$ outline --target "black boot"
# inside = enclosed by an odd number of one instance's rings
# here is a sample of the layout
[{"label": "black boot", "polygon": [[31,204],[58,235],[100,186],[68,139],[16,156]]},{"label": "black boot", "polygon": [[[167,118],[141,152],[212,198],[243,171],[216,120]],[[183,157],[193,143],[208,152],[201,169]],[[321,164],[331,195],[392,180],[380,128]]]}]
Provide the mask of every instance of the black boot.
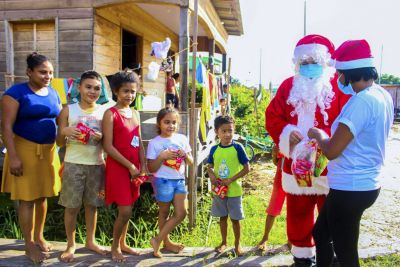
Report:
[{"label": "black boot", "polygon": [[336,256],[334,256],[333,260],[332,267],[341,267],[341,266]]},{"label": "black boot", "polygon": [[315,261],[315,257],[307,258],[298,258],[294,257],[294,262],[292,266],[293,267],[315,267],[316,265]]}]

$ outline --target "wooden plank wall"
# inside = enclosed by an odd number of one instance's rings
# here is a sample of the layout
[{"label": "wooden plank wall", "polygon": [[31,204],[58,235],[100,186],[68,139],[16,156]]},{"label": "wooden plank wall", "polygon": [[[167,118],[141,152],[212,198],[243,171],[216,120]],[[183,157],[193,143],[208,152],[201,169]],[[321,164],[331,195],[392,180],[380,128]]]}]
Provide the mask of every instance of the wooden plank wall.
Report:
[{"label": "wooden plank wall", "polygon": [[19,76],[15,78],[15,83],[23,82],[27,80],[26,73],[26,59],[27,55],[34,51],[47,56],[51,62],[55,62],[56,56],[55,31],[55,25],[54,21],[39,21],[37,22],[23,22],[13,23],[13,38],[14,60],[14,75]]},{"label": "wooden plank wall", "polygon": [[75,78],[80,76],[83,71],[89,70],[93,69],[93,13],[91,12],[86,14],[86,16],[80,17],[79,16],[66,18],[59,17],[58,45],[59,53],[59,77],[71,77]]},{"label": "wooden plank wall", "polygon": [[[0,3],[0,56],[5,52],[5,37],[4,20],[8,20],[12,27],[20,23],[33,22],[40,23],[44,21],[53,21],[53,33],[56,46],[55,51],[50,57],[59,73],[59,77],[79,77],[83,71],[93,68],[93,14],[92,1],[70,0],[51,1],[43,0],[5,0]],[[0,57],[0,86],[0,91],[4,90],[4,73],[5,57]],[[22,55],[16,53],[14,62],[21,62],[26,59],[26,54]],[[44,33],[44,37],[40,32],[38,38],[47,38],[46,42],[48,42],[48,34]],[[43,45],[48,47],[48,43]],[[56,59],[58,59],[58,67]],[[17,65],[15,69],[17,72]]]},{"label": "wooden plank wall", "polygon": [[[161,23],[155,18],[145,12],[136,5],[132,3],[124,4],[96,9],[96,15],[97,15],[114,24],[119,26],[121,29],[125,29],[142,38],[143,47],[141,53],[143,72],[142,80],[145,91],[150,94],[161,98],[163,104],[165,101],[165,88],[166,80],[165,73],[161,72],[158,78],[155,82],[150,81],[146,79],[148,71],[147,67],[151,61],[155,61],[155,57],[150,57],[151,47],[151,43],[155,41],[163,41],[167,36],[172,40],[171,50],[178,51],[178,35]],[[94,56],[96,60],[95,68],[100,63],[97,59],[99,53],[96,52]],[[95,38],[95,47],[97,47],[97,41]],[[160,64],[160,59],[156,61]],[[121,55],[119,57],[120,60]]]},{"label": "wooden plank wall", "polygon": [[98,15],[95,15],[94,30],[94,46],[93,61],[94,69],[103,75],[109,75],[114,73],[120,70],[122,64],[121,61],[121,30],[120,26]]}]

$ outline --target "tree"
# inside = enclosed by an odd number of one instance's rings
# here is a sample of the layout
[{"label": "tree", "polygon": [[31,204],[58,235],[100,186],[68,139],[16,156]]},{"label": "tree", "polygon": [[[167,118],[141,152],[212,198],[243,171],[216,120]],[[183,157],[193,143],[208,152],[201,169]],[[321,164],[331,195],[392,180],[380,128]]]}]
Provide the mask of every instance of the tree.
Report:
[{"label": "tree", "polygon": [[395,77],[397,76],[387,74],[383,74],[381,77],[380,82],[382,84],[400,84],[400,77]]},{"label": "tree", "polygon": [[232,114],[235,119],[236,128],[236,132],[241,133],[245,125],[248,131],[251,136],[256,136],[265,133],[265,110],[268,105],[270,101],[270,96],[269,92],[263,86],[262,91],[262,96],[261,100],[257,105],[257,116],[255,116],[254,109],[254,90],[245,86],[232,85],[231,90],[231,100]]},{"label": "tree", "polygon": [[241,83],[239,79],[232,77],[231,78],[230,82],[231,86],[241,86]]}]

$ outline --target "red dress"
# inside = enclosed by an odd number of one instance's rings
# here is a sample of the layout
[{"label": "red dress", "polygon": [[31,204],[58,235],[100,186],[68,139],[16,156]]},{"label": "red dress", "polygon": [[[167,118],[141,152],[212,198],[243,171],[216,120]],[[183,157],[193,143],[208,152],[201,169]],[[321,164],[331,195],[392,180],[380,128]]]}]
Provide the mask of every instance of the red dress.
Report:
[{"label": "red dress", "polygon": [[[106,204],[108,205],[114,203],[120,206],[128,206],[133,204],[138,198],[140,194],[139,188],[130,183],[130,174],[128,169],[108,155],[106,161],[106,179],[105,190]],[[113,107],[109,109],[113,114],[113,145],[122,155],[136,166],[136,168],[140,169],[140,159],[139,155],[140,147],[139,137],[140,130],[140,126],[135,124],[135,120],[132,118],[126,118]]]}]

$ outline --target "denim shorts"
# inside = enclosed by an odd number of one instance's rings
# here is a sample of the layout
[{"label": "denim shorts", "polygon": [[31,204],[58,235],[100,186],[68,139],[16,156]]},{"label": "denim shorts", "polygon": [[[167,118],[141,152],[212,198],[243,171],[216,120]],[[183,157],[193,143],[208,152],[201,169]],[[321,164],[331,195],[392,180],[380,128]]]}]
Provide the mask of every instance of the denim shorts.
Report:
[{"label": "denim shorts", "polygon": [[155,194],[156,200],[160,202],[171,202],[173,199],[175,194],[187,194],[186,186],[185,184],[185,180],[183,179],[170,179],[155,177],[153,180],[153,187]]}]

